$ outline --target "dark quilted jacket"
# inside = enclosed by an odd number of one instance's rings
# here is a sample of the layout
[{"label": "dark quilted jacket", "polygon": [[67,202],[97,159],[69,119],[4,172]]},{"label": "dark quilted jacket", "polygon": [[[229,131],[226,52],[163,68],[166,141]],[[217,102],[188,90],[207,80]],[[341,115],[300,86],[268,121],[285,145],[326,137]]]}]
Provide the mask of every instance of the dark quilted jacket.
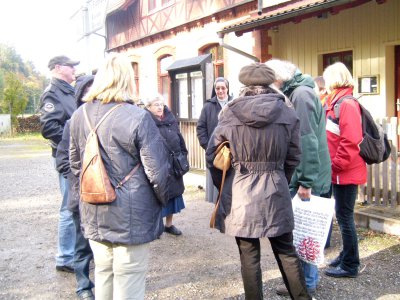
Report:
[{"label": "dark quilted jacket", "polygon": [[[168,200],[168,189],[169,173],[168,154],[164,146],[162,138],[150,115],[144,110],[134,105],[124,104],[109,115],[99,128],[97,132],[101,146],[101,154],[111,182],[114,186],[120,181],[139,163],[141,164],[133,176],[120,188],[116,189],[117,199],[110,204],[98,205],[81,202],[80,209],[81,219],[85,237],[94,241],[117,243],[132,245],[146,243],[158,238],[163,233],[163,224],[161,216],[161,206],[166,204]],[[82,106],[76,112],[71,119],[71,135],[70,156],[71,170],[75,176],[79,176],[87,137],[89,130],[85,122],[83,113]],[[96,101],[87,105],[87,111],[92,126],[97,123],[104,114],[117,103],[102,104]]]}]

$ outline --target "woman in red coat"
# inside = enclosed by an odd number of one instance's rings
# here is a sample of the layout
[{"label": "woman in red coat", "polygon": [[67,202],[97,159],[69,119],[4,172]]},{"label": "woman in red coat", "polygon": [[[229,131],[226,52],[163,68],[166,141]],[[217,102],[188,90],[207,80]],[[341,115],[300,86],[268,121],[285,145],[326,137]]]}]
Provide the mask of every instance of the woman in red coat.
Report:
[{"label": "woman in red coat", "polygon": [[359,145],[362,140],[361,114],[358,102],[353,98],[346,98],[340,103],[339,115],[338,119],[335,114],[334,108],[338,100],[346,96],[352,96],[354,84],[351,74],[343,63],[338,62],[326,68],[323,74],[327,88],[330,92],[328,101],[329,105],[326,112],[327,118],[326,124],[328,144],[332,165],[332,181],[333,193],[335,200],[335,205],[336,217],[341,231],[343,247],[338,257],[330,263],[331,269],[326,270],[325,274],[332,277],[350,277],[354,278],[358,275],[359,259],[357,234],[354,219],[354,210],[355,202],[357,197],[358,185],[366,183],[367,173],[366,164],[359,154]]}]

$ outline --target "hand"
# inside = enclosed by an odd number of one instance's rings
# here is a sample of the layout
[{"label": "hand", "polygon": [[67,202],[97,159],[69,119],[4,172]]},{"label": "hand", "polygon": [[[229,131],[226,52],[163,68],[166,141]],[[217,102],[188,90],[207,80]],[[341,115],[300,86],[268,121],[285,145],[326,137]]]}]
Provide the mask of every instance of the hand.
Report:
[{"label": "hand", "polygon": [[301,200],[302,199],[304,201],[309,200],[311,196],[311,188],[306,188],[300,185],[298,189],[297,193]]}]

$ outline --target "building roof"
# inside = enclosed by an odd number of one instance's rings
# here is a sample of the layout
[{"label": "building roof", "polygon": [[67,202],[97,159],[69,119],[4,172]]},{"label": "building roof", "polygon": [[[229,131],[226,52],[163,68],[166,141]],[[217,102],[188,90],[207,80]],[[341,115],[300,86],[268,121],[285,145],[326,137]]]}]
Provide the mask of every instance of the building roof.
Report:
[{"label": "building roof", "polygon": [[211,54],[206,54],[202,55],[198,55],[200,56],[184,59],[178,60],[173,63],[165,70],[170,71],[181,69],[188,68],[195,66],[198,66],[208,61],[211,61]]},{"label": "building roof", "polygon": [[134,2],[137,0],[108,0],[107,4],[106,13],[107,15],[115,11],[119,10],[123,10],[125,9]]},{"label": "building roof", "polygon": [[266,9],[264,7],[262,16],[256,16],[258,17],[251,16],[245,20],[223,28],[218,34],[223,36],[224,33],[234,32],[238,35],[255,30],[266,29],[285,23],[292,22],[298,23],[302,20],[313,16],[326,17],[328,12],[333,14],[337,13],[341,10],[357,6],[372,0],[303,0],[301,1],[291,1],[287,3],[271,7]]}]

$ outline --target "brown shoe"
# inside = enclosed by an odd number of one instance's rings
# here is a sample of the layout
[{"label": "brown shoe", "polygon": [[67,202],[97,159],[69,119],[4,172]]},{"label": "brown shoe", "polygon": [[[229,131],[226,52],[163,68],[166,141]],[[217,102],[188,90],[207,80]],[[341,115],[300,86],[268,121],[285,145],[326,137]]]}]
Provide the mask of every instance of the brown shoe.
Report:
[{"label": "brown shoe", "polygon": [[285,296],[290,296],[290,295],[285,285],[281,285],[276,288],[276,292],[278,295]]}]

